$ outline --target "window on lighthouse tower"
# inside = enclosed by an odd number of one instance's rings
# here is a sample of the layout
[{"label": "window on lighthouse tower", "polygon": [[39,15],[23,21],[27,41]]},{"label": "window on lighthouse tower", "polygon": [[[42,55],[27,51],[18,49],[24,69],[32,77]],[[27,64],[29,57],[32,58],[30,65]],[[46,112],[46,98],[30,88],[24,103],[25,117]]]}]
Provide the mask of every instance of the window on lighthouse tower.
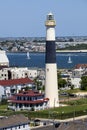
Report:
[{"label": "window on lighthouse tower", "polygon": [[48,20],[54,20],[54,18],[53,14],[49,13],[51,14],[48,14],[47,19]]}]

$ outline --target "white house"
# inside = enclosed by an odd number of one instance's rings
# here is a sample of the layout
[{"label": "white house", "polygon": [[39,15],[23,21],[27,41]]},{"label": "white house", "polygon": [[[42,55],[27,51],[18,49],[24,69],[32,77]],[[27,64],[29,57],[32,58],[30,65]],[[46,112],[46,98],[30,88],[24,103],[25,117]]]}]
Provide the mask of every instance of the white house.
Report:
[{"label": "white house", "polygon": [[0,80],[5,80],[12,79],[25,78],[25,77],[34,78],[38,76],[38,70],[36,69],[30,69],[26,67],[19,67],[21,68],[14,67],[10,67],[8,68],[4,68],[0,70]]},{"label": "white house", "polygon": [[36,111],[37,110],[41,110],[49,108],[48,107],[48,105],[49,99],[44,97],[44,93],[42,93],[36,90],[30,90],[26,91],[22,91],[19,93],[13,95],[12,97],[8,98],[8,104],[9,102],[8,108],[16,111],[25,110],[32,110],[32,109]]},{"label": "white house", "polygon": [[4,80],[0,80],[0,98],[7,98],[11,96],[16,93],[17,93],[23,88],[25,88],[30,85],[33,86],[33,81],[31,79],[27,78],[21,78],[19,79]]},{"label": "white house", "polygon": [[72,71],[71,84],[74,85],[75,88],[79,88],[80,87],[80,83],[82,75],[82,73],[83,75],[85,71],[83,71],[85,70],[80,67],[79,69],[75,69]]}]

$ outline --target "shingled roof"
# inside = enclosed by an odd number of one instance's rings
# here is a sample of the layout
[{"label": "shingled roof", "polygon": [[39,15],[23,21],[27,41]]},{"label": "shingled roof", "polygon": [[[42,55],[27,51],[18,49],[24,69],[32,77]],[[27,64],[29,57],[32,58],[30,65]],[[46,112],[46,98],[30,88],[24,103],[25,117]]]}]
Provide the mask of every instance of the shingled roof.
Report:
[{"label": "shingled roof", "polygon": [[87,68],[87,64],[77,64],[75,67],[75,69],[83,68]]},{"label": "shingled roof", "polygon": [[3,86],[9,86],[22,84],[26,84],[33,83],[33,81],[31,79],[27,78],[19,78],[21,79],[17,79],[5,80],[0,80],[0,85]]},{"label": "shingled roof", "polygon": [[21,125],[29,123],[29,122],[28,118],[21,114],[17,114],[19,115],[13,115],[6,117],[5,117],[1,119],[0,120],[0,129],[9,127]]}]

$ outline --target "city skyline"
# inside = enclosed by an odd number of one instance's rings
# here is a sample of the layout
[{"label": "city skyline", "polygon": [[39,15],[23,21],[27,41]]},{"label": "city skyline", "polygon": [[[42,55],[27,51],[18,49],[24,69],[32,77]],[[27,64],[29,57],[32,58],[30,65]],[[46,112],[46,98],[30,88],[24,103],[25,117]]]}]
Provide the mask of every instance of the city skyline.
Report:
[{"label": "city skyline", "polygon": [[87,21],[87,1],[85,0],[70,0],[62,1],[64,0],[52,1],[43,0],[45,1],[38,0],[37,2],[34,0],[31,1],[27,0],[0,0],[0,37],[44,37],[46,36],[45,31],[44,23],[46,19],[46,15],[50,12],[51,12],[54,14],[56,21],[57,26],[56,27],[56,36],[87,36],[87,29],[86,25]]}]

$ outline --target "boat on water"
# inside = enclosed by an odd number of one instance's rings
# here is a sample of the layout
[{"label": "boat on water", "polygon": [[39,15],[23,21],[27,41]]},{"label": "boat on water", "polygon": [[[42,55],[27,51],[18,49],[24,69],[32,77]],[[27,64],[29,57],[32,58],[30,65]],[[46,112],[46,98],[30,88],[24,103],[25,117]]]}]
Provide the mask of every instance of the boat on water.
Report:
[{"label": "boat on water", "polygon": [[30,55],[28,51],[27,54],[27,59],[30,59]]},{"label": "boat on water", "polygon": [[68,62],[68,63],[72,63],[71,57],[69,55]]}]

